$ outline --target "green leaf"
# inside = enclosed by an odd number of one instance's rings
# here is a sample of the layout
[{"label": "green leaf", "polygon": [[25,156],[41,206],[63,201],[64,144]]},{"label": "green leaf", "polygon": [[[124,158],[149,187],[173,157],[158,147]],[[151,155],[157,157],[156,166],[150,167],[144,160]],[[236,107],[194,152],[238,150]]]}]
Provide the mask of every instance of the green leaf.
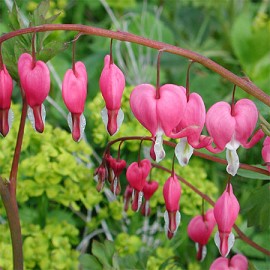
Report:
[{"label": "green leaf", "polygon": [[247,216],[248,226],[259,226],[264,230],[268,228],[270,224],[270,213],[269,206],[270,188],[270,184],[266,184],[259,188],[254,191],[246,203],[246,207],[245,211],[247,212]]},{"label": "green leaf", "polygon": [[93,255],[97,257],[97,258],[101,263],[104,267],[110,267],[111,265],[108,258],[107,257],[105,252],[105,248],[104,244],[101,243],[96,241],[93,241],[92,247],[92,251]]},{"label": "green leaf", "polygon": [[[270,178],[269,175],[264,175],[257,172],[249,171],[250,170],[245,170],[240,168],[237,173],[238,175],[246,178],[250,178],[256,180],[268,180],[269,182]],[[266,168],[260,165],[253,165],[259,168],[266,169]]]},{"label": "green leaf", "polygon": [[102,266],[96,258],[92,255],[86,254],[84,254],[79,257],[79,260],[82,267],[82,270],[103,270],[103,268]]},{"label": "green leaf", "polygon": [[105,240],[104,244],[105,246],[105,252],[106,256],[109,260],[110,264],[112,264],[113,260],[113,256],[115,252],[115,247],[113,242],[108,240]]}]

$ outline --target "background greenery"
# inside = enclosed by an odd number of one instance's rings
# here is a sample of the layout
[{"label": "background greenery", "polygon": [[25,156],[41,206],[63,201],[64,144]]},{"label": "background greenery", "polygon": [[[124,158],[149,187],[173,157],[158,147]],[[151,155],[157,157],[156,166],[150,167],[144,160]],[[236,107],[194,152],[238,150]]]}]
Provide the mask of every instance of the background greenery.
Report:
[{"label": "background greenery", "polygon": [[[52,81],[50,96],[45,103],[47,114],[45,134],[36,134],[27,122],[19,172],[18,195],[24,242],[25,269],[78,269],[80,263],[81,269],[164,269],[191,270],[208,269],[212,261],[219,255],[211,237],[208,247],[208,255],[203,263],[196,262],[194,244],[188,237],[186,231],[189,220],[201,211],[201,199],[184,185],[181,201],[182,222],[176,237],[169,242],[163,231],[163,213],[165,209],[162,194],[162,185],[168,177],[167,173],[152,169],[151,178],[160,182],[160,187],[151,200],[151,217],[145,218],[139,213],[123,212],[123,196],[115,198],[107,186],[101,194],[95,188],[94,169],[99,165],[103,150],[109,138],[101,121],[100,112],[104,105],[99,90],[98,83],[104,57],[109,51],[109,39],[91,36],[82,36],[77,43],[76,58],[84,62],[88,70],[88,96],[85,112],[87,124],[84,140],[77,144],[72,141],[66,120],[67,111],[61,98],[61,81],[67,69],[71,67],[72,56],[70,42],[76,33],[64,33],[60,31],[49,34],[38,34],[37,48],[38,58],[48,62]],[[248,77],[269,95],[270,75],[270,32],[269,1],[234,0],[172,0],[168,1],[156,0],[98,0],[88,1],[56,0],[44,2],[38,7],[39,1],[16,1],[17,6],[10,0],[1,0],[0,5],[0,33],[6,33],[13,29],[50,22],[85,24],[109,29],[126,31],[189,49],[211,58],[238,75]],[[234,190],[241,204],[241,214],[237,221],[240,228],[256,242],[269,249],[270,238],[269,229],[269,179],[240,171],[233,181]],[[125,73],[127,84],[123,99],[124,123],[116,137],[128,135],[149,135],[131,115],[128,100],[132,88],[139,83],[156,83],[156,51],[136,45],[114,41],[113,50],[115,61]],[[185,169],[176,164],[176,172],[215,200],[224,189],[226,177],[224,166],[193,157]],[[195,63],[191,69],[191,90],[199,93],[204,99],[207,109],[214,103],[221,100],[230,101],[233,85],[214,73]],[[12,108],[15,113],[15,122],[8,136],[0,141],[0,172],[3,177],[8,177],[20,114],[21,97],[15,85]],[[186,71],[189,63],[187,59],[164,53],[161,60],[161,83],[173,83],[185,86]],[[4,61],[13,77],[17,79],[17,59],[22,52],[30,51],[30,34],[6,42],[3,47]],[[0,268],[12,270],[10,238],[5,211],[0,203]],[[269,269],[269,258],[256,251],[238,239],[231,253],[241,252],[248,257],[251,269]],[[262,142],[252,149],[239,151],[241,162],[252,164],[262,164],[261,153]],[[137,159],[138,142],[126,142],[121,149],[121,157],[130,163]],[[172,150],[166,147],[167,157],[160,164],[170,169],[172,160]],[[255,100],[261,114],[269,121],[269,108]],[[251,97],[238,88],[236,98]],[[126,185],[125,173],[121,177],[122,191]],[[111,155],[116,156],[118,145],[114,145]],[[151,145],[144,143],[145,153]]]}]

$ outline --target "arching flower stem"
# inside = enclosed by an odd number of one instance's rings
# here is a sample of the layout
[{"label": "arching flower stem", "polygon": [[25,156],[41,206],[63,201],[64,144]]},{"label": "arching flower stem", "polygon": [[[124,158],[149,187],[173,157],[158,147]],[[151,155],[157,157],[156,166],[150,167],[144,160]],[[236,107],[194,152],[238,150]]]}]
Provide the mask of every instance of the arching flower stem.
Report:
[{"label": "arching flower stem", "polygon": [[99,36],[116,39],[116,40],[125,41],[138,44],[155,49],[160,50],[166,48],[166,52],[173,54],[179,55],[199,63],[222,76],[234,84],[235,84],[267,105],[270,106],[270,96],[265,93],[255,85],[251,82],[247,80],[236,75],[213,61],[203,56],[189,50],[181,48],[165,43],[152,40],[136,35],[127,32],[119,31],[113,31],[95,27],[77,24],[46,24],[38,26],[21,29],[5,34],[0,37],[0,47],[2,42],[14,37],[25,34],[36,32],[56,31],[58,30],[73,31],[80,32],[84,34]]}]

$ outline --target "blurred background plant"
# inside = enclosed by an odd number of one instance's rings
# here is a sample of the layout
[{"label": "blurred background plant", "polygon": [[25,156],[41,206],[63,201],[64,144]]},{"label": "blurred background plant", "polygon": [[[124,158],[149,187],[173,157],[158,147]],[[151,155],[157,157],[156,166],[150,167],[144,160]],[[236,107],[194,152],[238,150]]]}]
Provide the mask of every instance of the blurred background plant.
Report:
[{"label": "blurred background plant", "polygon": [[[66,120],[67,113],[61,97],[61,84],[65,71],[71,67],[72,57],[70,42],[74,37],[74,33],[58,32],[38,34],[37,57],[47,62],[51,72],[52,84],[50,96],[47,100],[47,122],[44,135],[35,134],[27,122],[18,179],[18,200],[24,240],[25,269],[79,269],[113,269],[172,269],[193,270],[208,269],[218,252],[212,240],[208,246],[208,255],[203,263],[198,263],[195,258],[195,249],[185,230],[190,219],[201,212],[201,198],[184,186],[181,201],[182,223],[176,236],[172,241],[167,240],[163,231],[163,214],[165,209],[162,194],[162,186],[169,174],[153,168],[151,178],[160,182],[160,187],[151,200],[151,216],[146,218],[130,210],[124,214],[122,196],[115,198],[107,187],[102,193],[97,193],[93,176],[94,169],[99,165],[104,148],[109,139],[101,122],[100,112],[104,105],[98,85],[104,57],[109,51],[110,39],[92,36],[82,36],[77,43],[76,59],[83,61],[88,69],[88,99],[85,112],[87,124],[84,140],[77,144],[72,141]],[[76,23],[129,32],[192,50],[212,59],[238,75],[247,77],[269,94],[270,76],[270,1],[236,0],[211,1],[195,0],[147,0],[109,0],[79,1],[65,0],[37,1],[22,1],[5,0],[0,2],[0,33],[5,33],[15,29],[45,23]],[[266,248],[270,249],[269,228],[270,219],[269,202],[269,178],[240,170],[238,175],[233,178],[234,189],[242,208],[238,224],[246,234]],[[113,41],[113,52],[115,61],[125,73],[127,84],[123,99],[124,123],[115,138],[127,135],[149,135],[134,118],[129,108],[129,95],[133,87],[140,83],[156,83],[156,50],[124,42]],[[224,188],[226,176],[224,166],[194,157],[186,168],[176,167],[176,172],[213,199],[217,198]],[[221,100],[230,102],[232,85],[218,75],[195,63],[191,69],[191,90],[201,94],[208,109],[214,103]],[[15,122],[9,135],[0,141],[0,175],[8,178],[20,112],[20,91],[16,85],[13,95]],[[188,60],[164,52],[161,59],[161,83],[185,84]],[[7,41],[3,46],[4,61],[15,79],[17,77],[17,58],[24,51],[30,51],[31,35]],[[11,247],[5,211],[0,201],[0,267],[11,270]],[[269,269],[269,258],[256,251],[238,239],[232,252],[242,252],[248,257],[251,269]],[[239,150],[241,162],[251,164],[261,164],[261,142],[255,147],[247,151],[243,149]],[[121,149],[121,157],[130,163],[137,158],[138,142],[125,142]],[[264,119],[270,121],[269,108],[254,99]],[[171,167],[173,152],[168,147],[166,159],[160,163],[167,168]],[[238,88],[236,98],[251,97]],[[121,180],[123,192],[127,182],[123,173]],[[112,148],[111,154],[116,157],[118,144]],[[150,146],[146,141],[143,145],[146,153]]]}]

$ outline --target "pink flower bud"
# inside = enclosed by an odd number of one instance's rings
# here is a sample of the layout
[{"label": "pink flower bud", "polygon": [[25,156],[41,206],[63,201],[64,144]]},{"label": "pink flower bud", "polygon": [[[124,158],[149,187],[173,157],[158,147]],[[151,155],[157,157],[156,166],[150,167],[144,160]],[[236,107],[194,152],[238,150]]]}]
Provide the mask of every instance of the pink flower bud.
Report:
[{"label": "pink flower bud", "polygon": [[258,111],[255,104],[251,100],[245,99],[240,99],[233,107],[229,104],[225,102],[218,102],[211,107],[207,113],[206,118],[206,126],[209,133],[213,139],[216,146],[216,148],[210,145],[206,147],[210,152],[217,153],[223,151],[226,147],[227,151],[226,156],[228,161],[227,172],[234,176],[236,174],[239,167],[239,159],[236,151],[240,145],[246,148],[251,148],[265,135],[261,130],[257,131],[249,142],[247,141],[255,129],[258,117]]},{"label": "pink flower bud", "polygon": [[154,149],[156,157],[156,161],[159,162],[165,155],[162,144],[163,144],[162,135],[164,134],[169,137],[173,137],[173,130],[182,119],[187,103],[185,93],[183,87],[171,84],[167,84],[160,87],[160,97],[156,98],[156,88],[149,84],[142,84],[135,87],[132,92],[130,98],[130,104],[132,112],[137,119],[152,135],[152,137],[156,137],[155,142]]},{"label": "pink flower bud", "polygon": [[181,186],[179,181],[176,176],[177,175],[172,175],[174,176],[169,177],[165,183],[163,187],[163,196],[165,201],[166,209],[164,216],[165,222],[165,232],[168,238],[171,239],[175,234],[177,230],[180,223],[181,216],[180,215],[179,208],[179,204],[181,193]]},{"label": "pink flower bud", "polygon": [[269,172],[270,172],[270,137],[268,136],[267,136],[264,141],[262,151],[262,157],[266,165]]},{"label": "pink flower bud", "polygon": [[121,101],[123,93],[125,86],[125,79],[124,75],[120,69],[113,63],[111,63],[110,55],[106,55],[104,59],[104,67],[101,74],[99,82],[100,87],[102,95],[105,101],[106,107],[102,112],[102,117],[105,124],[108,132],[110,135],[114,135],[119,129],[124,117],[122,110],[120,109],[121,105]]},{"label": "pink flower bud", "polygon": [[69,125],[71,128],[72,136],[75,141],[79,141],[81,138],[85,128],[86,122],[83,114],[85,102],[87,95],[87,74],[85,66],[82,62],[75,62],[74,70],[70,68],[65,74],[63,81],[62,88],[62,96],[65,103],[67,107],[71,114],[69,114],[68,119]]},{"label": "pink flower bud", "polygon": [[12,79],[7,70],[5,65],[3,63],[3,67],[4,68],[0,69],[0,134],[5,137],[8,133],[10,129],[13,116],[13,114],[10,108],[11,103],[11,99],[13,87],[13,83]]},{"label": "pink flower bud", "polygon": [[145,200],[145,201],[142,206],[142,210],[141,211],[144,216],[149,216],[150,214],[151,208],[150,210],[150,205],[149,201],[150,199],[156,191],[157,190],[159,185],[158,182],[154,181],[151,180],[151,181],[146,182],[143,188],[143,192]]},{"label": "pink flower bud", "polygon": [[227,256],[234,243],[234,236],[231,231],[236,219],[237,219],[240,208],[238,201],[233,192],[232,184],[229,184],[221,196],[215,204],[214,209],[214,214],[218,227],[218,231],[215,236],[215,242],[222,256],[225,257]]},{"label": "pink flower bud", "polygon": [[98,183],[96,187],[96,188],[99,193],[102,189],[104,185],[106,177],[106,169],[102,163],[95,171],[94,176],[98,175]]},{"label": "pink flower bud", "polygon": [[129,185],[127,185],[127,186],[124,193],[124,211],[126,212],[128,211],[129,203],[132,197],[133,192],[133,188]]},{"label": "pink flower bud", "polygon": [[22,88],[24,91],[27,103],[31,108],[28,112],[29,119],[32,123],[33,127],[39,132],[43,132],[44,128],[45,115],[46,113],[44,107],[42,109],[42,104],[48,95],[50,90],[50,75],[49,70],[45,63],[41,61],[34,61],[31,55],[27,53],[25,53],[20,56],[18,63],[18,71]]},{"label": "pink flower bud", "polygon": [[132,205],[132,209],[135,211],[138,211],[141,205],[142,201],[143,193],[142,191],[146,182],[146,179],[151,169],[151,163],[148,159],[144,159],[139,162],[135,162],[131,163],[127,170],[126,175],[126,177],[130,185],[134,190],[134,197]]},{"label": "pink flower bud", "polygon": [[188,236],[196,243],[197,255],[197,260],[202,261],[203,261],[206,255],[207,249],[206,251],[206,246],[214,228],[216,224],[216,221],[214,217],[213,209],[209,209],[202,217],[202,215],[196,216],[191,220],[188,226]]},{"label": "pink flower bud", "polygon": [[119,179],[120,175],[125,167],[126,167],[126,161],[124,160],[119,159],[115,159],[111,156],[109,156],[107,160],[110,167],[113,171],[114,173],[114,177],[112,182],[111,180],[111,191],[116,195],[120,194],[121,188]]},{"label": "pink flower bud", "polygon": [[236,254],[230,259],[222,257],[221,257],[217,259],[211,264],[210,269],[211,270],[248,270],[248,262],[246,257],[240,254]]}]

